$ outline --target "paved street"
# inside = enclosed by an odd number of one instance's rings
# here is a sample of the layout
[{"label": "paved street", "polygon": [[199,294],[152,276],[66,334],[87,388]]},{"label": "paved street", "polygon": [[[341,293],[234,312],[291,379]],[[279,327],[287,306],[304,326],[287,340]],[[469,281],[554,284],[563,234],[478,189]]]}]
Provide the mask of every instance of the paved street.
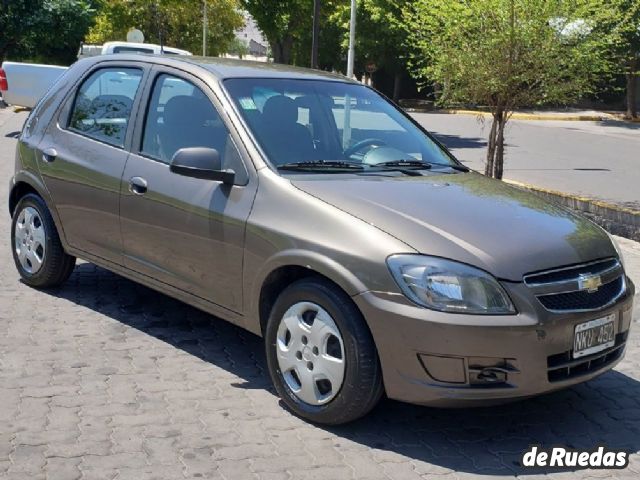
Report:
[{"label": "paved street", "polygon": [[[631,207],[640,211],[640,124],[611,121],[595,122],[573,121],[532,121],[512,120],[507,124],[506,137],[507,144],[504,177],[510,179],[549,189],[591,197]],[[439,137],[462,161],[475,170],[483,171],[486,152],[486,140],[491,124],[489,116],[480,121],[477,116],[467,115],[425,114],[412,114],[424,126]]]},{"label": "paved street", "polygon": [[[544,472],[523,469],[519,463],[523,451],[533,444],[591,450],[600,444],[633,452],[629,468],[620,471],[578,470],[550,474],[551,479],[606,478],[639,478],[640,466],[640,315],[637,307],[626,359],[614,371],[573,389],[501,407],[467,410],[440,410],[416,407],[386,400],[367,418],[340,428],[321,428],[309,425],[282,409],[270,386],[260,339],[238,328],[90,264],[80,263],[64,288],[39,292],[20,283],[10,253],[9,218],[3,204],[0,216],[0,479],[178,479],[182,478],[225,479],[442,479],[536,477]],[[13,169],[14,136],[25,117],[0,109],[0,199],[6,199],[8,178]],[[623,241],[628,270],[640,286],[640,243]],[[430,122],[454,117],[424,117]],[[466,137],[459,142],[476,142]]]}]

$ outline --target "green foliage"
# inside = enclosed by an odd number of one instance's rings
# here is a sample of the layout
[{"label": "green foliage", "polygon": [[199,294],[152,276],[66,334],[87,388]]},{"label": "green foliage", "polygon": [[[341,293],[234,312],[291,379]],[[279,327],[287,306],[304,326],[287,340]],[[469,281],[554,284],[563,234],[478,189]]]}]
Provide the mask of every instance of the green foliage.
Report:
[{"label": "green foliage", "polygon": [[[125,41],[127,32],[132,28],[139,28],[145,36],[145,42],[160,43],[160,32],[164,44],[188,50],[195,54],[202,53],[202,42],[203,0],[100,0],[100,6],[95,25],[86,37],[86,43],[101,44],[108,41]],[[235,37],[234,32],[243,25],[243,18],[238,8],[238,0],[206,0],[208,24],[207,55],[224,54]]]},{"label": "green foliage", "polygon": [[242,58],[249,53],[249,48],[246,41],[242,39],[236,37],[230,42],[226,53]]},{"label": "green foliage", "polygon": [[637,117],[636,104],[637,100],[636,81],[640,73],[640,0],[592,0],[593,6],[593,14],[596,18],[595,29],[596,33],[606,35],[612,39],[609,51],[611,56],[617,67],[616,72],[626,75],[627,91],[627,117]]},{"label": "green foliage", "polygon": [[[402,18],[402,10],[413,2],[407,0],[359,0],[357,4],[356,31],[356,71],[364,71],[365,63],[374,62],[378,67],[385,68],[391,72],[404,71],[408,54],[406,44],[407,32],[403,25]],[[333,13],[328,20],[339,27],[342,33],[340,37],[342,50],[346,51],[348,47],[348,37],[350,14],[350,2],[335,2]]]},{"label": "green foliage", "polygon": [[93,22],[95,14],[94,2],[89,0],[0,0],[0,23],[2,30],[0,37],[0,59],[26,60],[67,65],[75,61],[80,43]]},{"label": "green foliage", "polygon": [[266,37],[271,49],[275,62],[289,64],[293,63],[301,64],[302,44],[310,44],[313,9],[313,0],[241,0],[241,4],[252,16]]},{"label": "green foliage", "polygon": [[615,63],[610,53],[618,38],[617,32],[595,31],[604,0],[490,0],[418,0],[408,5],[404,12],[408,42],[414,49],[410,65],[412,72],[422,83],[433,82],[442,89],[438,100],[441,105],[459,103],[489,106],[493,115],[493,124],[489,135],[485,173],[498,178],[502,178],[504,154],[504,127],[513,109],[550,104],[567,104],[594,90],[598,82],[612,74]]},{"label": "green foliage", "polygon": [[[471,103],[509,111],[517,107],[568,103],[591,91],[601,76],[610,74],[612,66],[606,51],[612,40],[609,35],[588,33],[594,22],[587,1],[566,2],[562,0],[475,0],[471,2],[459,0],[418,0],[405,10],[408,40],[416,49],[411,58],[412,72],[423,82],[431,81],[442,85],[441,103]],[[585,21],[587,28],[575,32],[573,27]]]},{"label": "green foliage", "polygon": [[[402,26],[402,8],[411,2],[407,0],[358,0],[356,39],[356,71],[364,71],[365,64],[371,61],[391,72],[404,70],[406,51],[403,44],[407,34]],[[310,61],[313,7],[313,0],[242,0],[242,4],[254,18],[268,40],[276,62],[308,66]],[[350,16],[350,2],[346,0],[321,0],[319,66],[324,69],[345,70]]]},{"label": "green foliage", "polygon": [[607,34],[611,40],[611,51],[623,67],[630,59],[637,58],[640,54],[640,1],[636,0],[592,0],[592,9],[596,31],[600,34]]}]

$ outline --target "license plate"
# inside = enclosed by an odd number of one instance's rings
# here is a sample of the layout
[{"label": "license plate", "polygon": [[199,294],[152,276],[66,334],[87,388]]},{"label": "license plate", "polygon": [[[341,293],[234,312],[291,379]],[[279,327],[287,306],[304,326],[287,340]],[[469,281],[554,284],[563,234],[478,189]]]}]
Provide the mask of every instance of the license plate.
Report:
[{"label": "license plate", "polygon": [[598,352],[614,346],[615,342],[615,324],[616,314],[612,314],[605,317],[578,324],[575,328],[573,350],[573,358],[578,358]]}]

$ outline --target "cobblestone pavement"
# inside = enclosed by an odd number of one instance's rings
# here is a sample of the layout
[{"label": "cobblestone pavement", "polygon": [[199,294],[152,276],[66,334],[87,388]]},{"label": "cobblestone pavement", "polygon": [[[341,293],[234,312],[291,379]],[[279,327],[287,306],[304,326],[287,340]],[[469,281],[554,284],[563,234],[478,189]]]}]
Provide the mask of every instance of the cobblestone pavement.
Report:
[{"label": "cobblestone pavement", "polygon": [[[29,288],[19,282],[9,251],[9,220],[5,211],[0,222],[0,477],[14,479],[216,479],[405,479],[534,476],[541,473],[522,469],[519,462],[523,451],[532,443],[590,449],[601,443],[633,452],[628,469],[616,471],[585,470],[552,473],[554,479],[601,477],[639,478],[640,470],[640,333],[637,312],[626,358],[617,369],[585,385],[554,394],[501,407],[470,410],[436,410],[384,400],[370,416],[351,425],[334,428],[314,427],[284,411],[270,386],[260,338],[88,263],[80,263],[64,288],[45,292]],[[23,118],[0,110],[0,198],[6,198],[8,180],[13,163],[14,138]],[[636,281],[640,280],[640,246],[625,241],[627,261]]]}]

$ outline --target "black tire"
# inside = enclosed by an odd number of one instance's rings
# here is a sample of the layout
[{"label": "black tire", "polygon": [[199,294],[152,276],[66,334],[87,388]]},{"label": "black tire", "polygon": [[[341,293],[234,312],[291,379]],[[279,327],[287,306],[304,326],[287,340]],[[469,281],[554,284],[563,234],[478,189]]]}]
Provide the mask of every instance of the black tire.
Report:
[{"label": "black tire", "polygon": [[[18,203],[13,213],[11,232],[11,246],[16,267],[22,279],[27,285],[38,288],[50,288],[58,286],[65,282],[71,274],[75,266],[76,258],[66,253],[63,248],[53,219],[43,199],[36,194],[26,194]],[[22,265],[18,257],[14,241],[17,221],[21,212],[27,207],[31,207],[36,210],[42,222],[45,236],[45,247],[41,267],[35,272],[29,273]]]},{"label": "black tire", "polygon": [[[340,289],[325,279],[312,277],[299,280],[288,287],[281,293],[271,311],[265,331],[266,354],[269,372],[275,387],[284,404],[297,415],[314,423],[329,425],[335,425],[347,423],[366,415],[378,402],[383,392],[382,374],[376,348],[371,334],[360,312],[350,298]],[[345,355],[345,370],[343,383],[337,395],[327,403],[322,405],[312,405],[299,399],[283,378],[277,359],[277,334],[280,322],[287,309],[299,302],[312,302],[320,306],[330,314],[339,330],[343,340]]]}]

